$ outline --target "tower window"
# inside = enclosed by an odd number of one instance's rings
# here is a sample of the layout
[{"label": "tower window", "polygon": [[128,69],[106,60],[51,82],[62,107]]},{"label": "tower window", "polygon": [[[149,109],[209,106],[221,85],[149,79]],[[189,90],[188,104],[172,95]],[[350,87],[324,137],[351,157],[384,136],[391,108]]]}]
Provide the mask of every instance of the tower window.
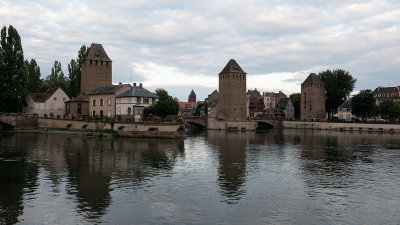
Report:
[{"label": "tower window", "polygon": [[96,64],[97,66],[98,62],[96,59]]},{"label": "tower window", "polygon": [[103,65],[103,61],[101,61],[101,65]]},{"label": "tower window", "polygon": [[90,60],[90,64],[92,64],[92,60]]}]

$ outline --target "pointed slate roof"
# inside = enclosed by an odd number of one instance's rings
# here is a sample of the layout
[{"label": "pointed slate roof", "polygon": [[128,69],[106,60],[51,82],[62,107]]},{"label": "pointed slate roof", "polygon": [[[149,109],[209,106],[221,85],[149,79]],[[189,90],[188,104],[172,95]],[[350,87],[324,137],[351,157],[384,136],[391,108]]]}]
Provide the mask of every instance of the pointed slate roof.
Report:
[{"label": "pointed slate roof", "polygon": [[309,84],[316,83],[320,83],[324,84],[324,83],[315,73],[311,73],[302,84]]},{"label": "pointed slate roof", "polygon": [[234,59],[230,59],[230,60],[224,68],[220,73],[220,74],[223,73],[245,73],[239,65]]},{"label": "pointed slate roof", "polygon": [[95,60],[106,61],[110,61],[111,63],[111,59],[108,56],[103,47],[101,44],[93,43],[92,43],[86,55],[85,60]]},{"label": "pointed slate roof", "polygon": [[160,97],[155,94],[140,86],[135,86],[130,89],[116,96],[116,98],[127,97],[141,97],[154,98],[158,98]]}]

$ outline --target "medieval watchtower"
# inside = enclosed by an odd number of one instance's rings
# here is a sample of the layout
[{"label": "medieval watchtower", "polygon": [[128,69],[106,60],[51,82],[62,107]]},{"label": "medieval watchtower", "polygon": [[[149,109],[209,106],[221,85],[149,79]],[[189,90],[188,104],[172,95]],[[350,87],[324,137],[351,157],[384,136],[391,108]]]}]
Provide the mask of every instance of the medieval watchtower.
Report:
[{"label": "medieval watchtower", "polygon": [[311,73],[301,85],[301,95],[300,118],[302,120],[310,121],[321,120],[325,120],[326,116],[325,101],[325,84],[315,73]]},{"label": "medieval watchtower", "polygon": [[192,90],[188,98],[188,102],[196,102],[196,95],[194,91],[195,90]]},{"label": "medieval watchtower", "polygon": [[234,59],[231,59],[224,68],[219,74],[219,102],[217,106],[217,110],[216,115],[217,119],[228,120],[246,120],[246,74]]},{"label": "medieval watchtower", "polygon": [[87,52],[86,56],[81,66],[81,94],[88,94],[92,91],[99,87],[113,84],[112,83],[112,62],[106,53],[102,45],[98,44],[92,43],[90,47]]}]

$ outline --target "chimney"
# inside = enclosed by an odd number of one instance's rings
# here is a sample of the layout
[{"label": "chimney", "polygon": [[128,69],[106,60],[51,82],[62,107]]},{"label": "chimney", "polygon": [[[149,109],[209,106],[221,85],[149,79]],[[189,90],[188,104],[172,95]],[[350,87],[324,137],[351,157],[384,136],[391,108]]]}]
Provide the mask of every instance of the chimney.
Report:
[{"label": "chimney", "polygon": [[122,82],[119,82],[119,86],[122,86]]},{"label": "chimney", "polygon": [[136,83],[133,83],[133,87],[136,87]]},{"label": "chimney", "polygon": [[142,87],[142,83],[139,83],[139,86]]}]

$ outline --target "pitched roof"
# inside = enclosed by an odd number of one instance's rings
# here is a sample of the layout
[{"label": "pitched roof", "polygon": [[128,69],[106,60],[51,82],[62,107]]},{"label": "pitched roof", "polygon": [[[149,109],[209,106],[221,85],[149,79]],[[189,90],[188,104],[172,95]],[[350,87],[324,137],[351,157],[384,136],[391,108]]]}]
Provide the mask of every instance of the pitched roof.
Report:
[{"label": "pitched roof", "polygon": [[111,60],[108,56],[103,47],[101,44],[93,43],[92,43],[85,57],[86,61],[87,59],[92,60],[108,61],[112,61]]},{"label": "pitched roof", "polygon": [[154,98],[158,98],[160,97],[155,94],[140,86],[135,86],[130,89],[116,96],[116,98],[127,97],[143,97]]},{"label": "pitched roof", "polygon": [[350,108],[351,110],[352,106],[352,103],[351,105],[352,98],[349,98],[348,100],[343,103],[343,104],[338,107],[339,108]]},{"label": "pitched roof", "polygon": [[324,83],[315,73],[311,73],[302,84],[309,84],[316,83],[320,83],[324,84]]},{"label": "pitched roof", "polygon": [[30,95],[31,97],[32,98],[34,102],[46,102],[59,88],[58,86],[57,88],[53,88],[48,90],[44,93],[29,93],[29,97]]},{"label": "pitched roof", "polygon": [[245,73],[239,65],[234,59],[230,59],[230,60],[224,68],[220,73],[220,74],[223,73],[234,73],[232,72],[241,73]]},{"label": "pitched roof", "polygon": [[390,94],[397,91],[400,91],[398,87],[380,87],[376,88],[373,92],[373,94],[376,94],[381,93],[379,94],[385,93]]},{"label": "pitched roof", "polygon": [[194,102],[178,102],[179,106],[179,108],[183,109],[192,108],[196,106],[196,103]]},{"label": "pitched roof", "polygon": [[82,94],[80,95],[74,99],[72,99],[66,102],[89,102],[89,96],[87,95]]},{"label": "pitched roof", "polygon": [[108,94],[114,94],[115,92],[121,88],[126,86],[130,84],[124,84],[122,85],[108,85],[100,87],[96,89],[89,93],[89,95]]}]

